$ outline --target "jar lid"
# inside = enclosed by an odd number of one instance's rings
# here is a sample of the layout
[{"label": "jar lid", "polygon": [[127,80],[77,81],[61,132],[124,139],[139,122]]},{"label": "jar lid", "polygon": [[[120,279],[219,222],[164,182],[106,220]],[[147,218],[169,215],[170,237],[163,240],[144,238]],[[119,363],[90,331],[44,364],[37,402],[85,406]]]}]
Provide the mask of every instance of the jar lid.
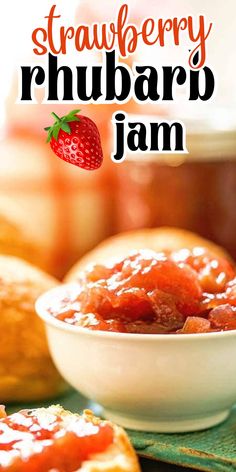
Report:
[{"label": "jar lid", "polygon": [[188,153],[182,154],[174,153],[170,154],[162,153],[148,153],[148,151],[143,153],[127,153],[127,159],[134,161],[144,161],[144,160],[167,163],[171,165],[175,166],[187,161],[216,160],[225,160],[231,158],[236,158],[236,112],[222,108],[212,108],[210,112],[198,114],[191,118],[187,115],[176,116],[170,115],[165,116],[155,115],[129,115],[129,121],[158,122],[172,120],[180,120],[185,124],[186,130],[186,145]]}]

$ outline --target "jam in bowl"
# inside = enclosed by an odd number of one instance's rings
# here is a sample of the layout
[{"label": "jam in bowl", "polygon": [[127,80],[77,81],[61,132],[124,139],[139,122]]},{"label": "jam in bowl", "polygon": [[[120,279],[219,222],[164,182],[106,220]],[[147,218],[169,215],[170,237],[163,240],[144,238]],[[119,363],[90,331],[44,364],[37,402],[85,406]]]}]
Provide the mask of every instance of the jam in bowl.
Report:
[{"label": "jam in bowl", "polygon": [[48,313],[52,316],[70,325],[79,326],[93,330],[111,331],[124,333],[163,334],[174,333],[179,334],[209,332],[236,329],[236,272],[232,265],[225,259],[201,247],[195,247],[191,250],[185,249],[172,252],[157,252],[150,250],[133,251],[129,256],[106,265],[93,265],[83,272],[75,284],[65,286],[61,288],[61,295],[49,302]]},{"label": "jam in bowl", "polygon": [[140,430],[166,432],[180,432],[198,430],[210,427],[226,419],[236,399],[236,289],[236,275],[234,265],[226,258],[217,255],[204,247],[196,246],[191,249],[157,252],[146,249],[131,252],[128,256],[112,262],[88,266],[79,276],[75,282],[59,286],[42,295],[36,303],[36,311],[45,323],[51,354],[58,369],[68,382],[80,392],[103,407],[105,416],[126,427]]}]

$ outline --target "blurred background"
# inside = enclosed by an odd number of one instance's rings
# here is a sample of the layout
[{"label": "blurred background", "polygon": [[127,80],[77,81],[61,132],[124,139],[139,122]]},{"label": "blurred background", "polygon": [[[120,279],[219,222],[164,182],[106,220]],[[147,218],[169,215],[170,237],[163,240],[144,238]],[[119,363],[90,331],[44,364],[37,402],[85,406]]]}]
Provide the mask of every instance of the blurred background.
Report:
[{"label": "blurred background", "polygon": [[[127,0],[130,10],[130,21],[138,24],[146,17],[163,18],[205,14],[208,21],[214,23],[213,29],[207,41],[207,62],[214,71],[217,78],[217,93],[215,99],[208,103],[188,103],[180,91],[176,104],[137,104],[133,100],[119,108],[115,105],[89,105],[79,106],[84,114],[94,119],[100,129],[105,159],[102,168],[93,172],[84,171],[63,162],[56,158],[46,143],[43,128],[51,123],[51,110],[61,115],[78,105],[16,104],[18,88],[17,69],[21,65],[39,61],[32,54],[31,32],[34,28],[45,24],[43,18],[49,11],[53,3],[45,0],[39,2],[7,0],[0,20],[1,60],[2,67],[0,82],[0,251],[22,256],[61,278],[76,260],[103,239],[120,231],[162,225],[173,225],[193,230],[225,246],[236,258],[236,89],[234,85],[236,70],[236,51],[234,47],[236,23],[236,0],[225,0],[224,4],[219,0],[153,0],[143,1]],[[186,123],[188,132],[187,143],[190,155],[130,155],[120,166],[111,162],[112,135],[111,118],[115,109],[122,109],[136,118],[143,114],[158,117],[182,118]],[[119,0],[101,0],[95,5],[94,0],[58,0],[57,12],[61,14],[63,24],[73,25],[114,19],[116,11],[123,2]],[[139,47],[136,54],[128,59],[129,65],[134,61],[159,66],[170,63],[186,65],[188,57],[188,44],[184,44],[179,48],[169,45],[163,49]],[[83,55],[71,52],[71,62],[78,65],[85,60]],[[86,60],[99,60],[99,56],[90,53]],[[37,99],[41,100],[43,94],[38,90]]]}]

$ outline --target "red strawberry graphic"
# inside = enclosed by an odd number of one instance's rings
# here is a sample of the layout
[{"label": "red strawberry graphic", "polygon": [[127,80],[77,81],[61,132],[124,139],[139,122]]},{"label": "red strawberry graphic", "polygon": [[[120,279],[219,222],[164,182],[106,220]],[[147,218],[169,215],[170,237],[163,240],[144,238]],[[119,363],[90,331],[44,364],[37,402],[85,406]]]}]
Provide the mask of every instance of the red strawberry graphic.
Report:
[{"label": "red strawberry graphic", "polygon": [[47,142],[50,142],[51,148],[57,156],[67,162],[88,170],[94,170],[99,168],[102,164],[103,156],[99,131],[95,123],[89,118],[85,116],[76,114],[81,110],[72,110],[70,113],[60,118],[54,113],[52,113],[55,119],[54,124],[50,127],[44,128],[48,133]]}]

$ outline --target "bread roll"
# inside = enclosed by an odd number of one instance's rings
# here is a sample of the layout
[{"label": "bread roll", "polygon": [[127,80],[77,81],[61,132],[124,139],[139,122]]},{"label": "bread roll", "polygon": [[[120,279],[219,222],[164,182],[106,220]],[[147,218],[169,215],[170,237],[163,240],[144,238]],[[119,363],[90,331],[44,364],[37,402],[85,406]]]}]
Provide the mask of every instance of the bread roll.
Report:
[{"label": "bread roll", "polygon": [[57,285],[56,280],[23,260],[9,256],[0,256],[0,330],[1,334],[0,353],[0,402],[39,400],[54,396],[66,387],[53,364],[49,353],[43,324],[35,313],[34,304],[39,295],[45,291]]},{"label": "bread roll", "polygon": [[119,234],[104,241],[87,254],[74,265],[65,278],[67,282],[72,281],[76,279],[80,271],[84,270],[87,265],[91,263],[99,263],[103,264],[110,260],[121,257],[125,257],[133,250],[145,249],[146,248],[156,251],[173,250],[177,250],[185,248],[190,249],[196,246],[201,246],[208,249],[217,255],[230,259],[230,257],[226,251],[222,248],[210,241],[201,237],[194,233],[181,229],[165,227],[159,228],[145,229],[122,233]]}]

